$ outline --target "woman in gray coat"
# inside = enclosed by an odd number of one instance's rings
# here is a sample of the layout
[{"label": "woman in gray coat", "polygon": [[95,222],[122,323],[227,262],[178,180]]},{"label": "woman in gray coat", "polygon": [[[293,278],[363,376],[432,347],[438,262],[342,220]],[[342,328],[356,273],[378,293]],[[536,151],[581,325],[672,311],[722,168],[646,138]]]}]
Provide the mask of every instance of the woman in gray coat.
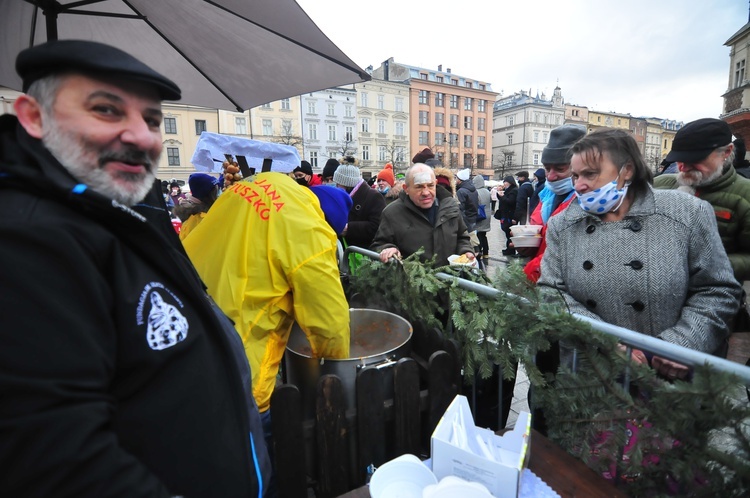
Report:
[{"label": "woman in gray coat", "polygon": [[[735,278],[718,234],[714,212],[709,204],[683,192],[655,190],[651,187],[652,175],[642,158],[635,140],[625,131],[604,129],[585,136],[572,147],[571,169],[578,200],[559,215],[550,219],[546,236],[547,248],[538,285],[559,290],[571,311],[633,330],[702,352],[713,353],[722,349],[730,332],[730,325],[738,310],[741,288]],[[654,356],[650,365],[667,378],[684,378],[688,372],[687,366]],[[636,351],[633,356],[636,361],[647,363],[644,353]]]}]

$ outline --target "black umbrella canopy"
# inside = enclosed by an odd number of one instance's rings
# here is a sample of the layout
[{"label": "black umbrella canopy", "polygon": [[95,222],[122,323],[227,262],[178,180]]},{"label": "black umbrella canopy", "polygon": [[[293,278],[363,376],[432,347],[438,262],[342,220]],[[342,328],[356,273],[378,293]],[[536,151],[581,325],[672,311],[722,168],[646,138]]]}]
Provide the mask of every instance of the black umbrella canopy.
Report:
[{"label": "black umbrella canopy", "polygon": [[55,38],[92,40],[115,46],[130,53],[177,83],[182,90],[182,103],[231,110],[242,110],[280,99],[335,86],[369,80],[370,76],[360,68],[329,40],[294,0],[85,0],[81,1],[31,0],[0,0],[0,85],[17,90],[21,89],[21,81],[15,72],[15,58],[20,50]]}]

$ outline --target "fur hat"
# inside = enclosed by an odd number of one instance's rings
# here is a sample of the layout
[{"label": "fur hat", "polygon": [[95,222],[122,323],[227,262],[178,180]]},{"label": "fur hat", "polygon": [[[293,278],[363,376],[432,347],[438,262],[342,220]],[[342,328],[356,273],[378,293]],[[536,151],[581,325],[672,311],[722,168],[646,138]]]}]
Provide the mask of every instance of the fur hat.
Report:
[{"label": "fur hat", "polygon": [[437,184],[445,187],[451,194],[455,196],[455,180],[454,175],[452,171],[446,168],[442,167],[437,167],[433,169],[436,176],[436,180]]},{"label": "fur hat", "polygon": [[433,159],[435,156],[429,147],[427,147],[413,156],[412,161],[414,163],[425,163],[429,159]]},{"label": "fur hat", "polygon": [[567,164],[571,161],[568,157],[568,152],[575,142],[576,142],[586,134],[586,128],[577,124],[566,124],[553,129],[550,133],[549,142],[542,152],[541,161],[544,164]]},{"label": "fur hat", "polygon": [[343,231],[348,221],[349,214],[353,204],[350,195],[343,190],[332,186],[324,185],[317,185],[309,189],[318,197],[322,211],[324,212],[326,220],[338,236]]},{"label": "fur hat", "polygon": [[460,181],[465,181],[469,180],[471,171],[469,168],[459,170],[456,174],[456,176]]},{"label": "fur hat", "polygon": [[355,187],[361,179],[361,173],[358,167],[350,164],[343,164],[334,172],[333,179],[334,183],[346,187]]},{"label": "fur hat", "polygon": [[340,162],[338,160],[331,158],[326,163],[322,171],[321,177],[325,179],[326,178],[332,178],[336,170],[340,166]]},{"label": "fur hat", "polygon": [[384,168],[384,169],[380,171],[377,175],[377,180],[383,180],[387,182],[391,187],[394,187],[395,179],[393,171],[393,167],[391,163],[387,163]]}]

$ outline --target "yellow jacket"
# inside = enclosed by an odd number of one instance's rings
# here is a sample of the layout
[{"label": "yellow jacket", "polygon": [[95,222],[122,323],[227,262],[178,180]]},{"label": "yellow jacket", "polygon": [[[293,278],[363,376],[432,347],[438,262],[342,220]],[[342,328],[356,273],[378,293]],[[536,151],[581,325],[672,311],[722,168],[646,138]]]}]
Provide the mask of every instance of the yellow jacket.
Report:
[{"label": "yellow jacket", "polygon": [[186,221],[182,223],[180,230],[179,237],[182,242],[198,225],[208,213],[202,212],[191,215]]},{"label": "yellow jacket", "polygon": [[222,193],[203,220],[184,241],[185,248],[212,296],[222,310],[235,322],[235,327],[243,341],[252,372],[253,393],[261,413],[268,409],[279,366],[294,320],[306,332],[316,357],[349,358],[349,311],[340,280],[336,257],[336,235],[325,220],[318,199],[310,190],[299,185],[287,175],[270,172],[258,174],[252,182],[245,181],[237,183]]}]

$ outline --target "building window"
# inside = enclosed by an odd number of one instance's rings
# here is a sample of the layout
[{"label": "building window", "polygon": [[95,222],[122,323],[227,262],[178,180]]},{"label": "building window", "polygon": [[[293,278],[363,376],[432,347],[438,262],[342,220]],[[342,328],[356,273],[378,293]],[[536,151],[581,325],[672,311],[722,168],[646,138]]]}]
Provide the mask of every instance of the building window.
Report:
[{"label": "building window", "polygon": [[597,116],[597,122],[601,122],[601,116]]},{"label": "building window", "polygon": [[459,97],[456,95],[451,95],[450,98],[450,108],[454,109],[458,109],[458,101]]},{"label": "building window", "polygon": [[311,123],[308,126],[309,135],[309,139],[312,140],[316,140],[318,139],[317,134],[317,124]]},{"label": "building window", "polygon": [[533,156],[533,165],[539,165],[539,153],[534,153]]},{"label": "building window", "polygon": [[328,125],[328,140],[331,141],[335,141],[337,140],[336,135],[336,126],[334,125]]},{"label": "building window", "polygon": [[282,121],[282,135],[290,136],[294,134],[294,130],[293,125],[291,120],[285,119],[283,120]]},{"label": "building window", "polygon": [[484,84],[479,84],[479,89],[482,90],[486,90],[486,85]]},{"label": "building window", "polygon": [[483,136],[478,136],[477,139],[477,148],[480,149],[485,149],[485,142],[486,138]]},{"label": "building window", "polygon": [[387,159],[387,150],[386,146],[382,145],[381,145],[379,146],[378,147],[378,153],[379,161],[386,161]]},{"label": "building window", "polygon": [[420,73],[420,79],[424,80],[428,80],[428,75],[424,73]]},{"label": "building window", "polygon": [[450,117],[450,127],[453,128],[458,128],[458,120],[459,116],[456,114],[451,114]]},{"label": "building window", "polygon": [[459,137],[459,135],[458,134],[450,133],[448,138],[449,144],[449,145],[453,146],[457,145],[457,141]]},{"label": "building window", "polygon": [[345,117],[349,118],[353,117],[352,111],[352,107],[351,105],[347,105],[346,107],[345,105]]},{"label": "building window", "polygon": [[385,108],[384,103],[384,95],[378,95],[378,109],[384,110],[383,109]]},{"label": "building window", "polygon": [[436,81],[442,83],[444,82],[444,80],[443,76],[436,76]]},{"label": "building window", "polygon": [[458,79],[452,79],[451,82],[453,85],[458,86],[459,82]]},{"label": "building window", "polygon": [[428,104],[429,93],[425,90],[420,90],[418,94],[418,100],[419,104]]},{"label": "building window", "polygon": [[663,148],[666,149],[667,149],[668,143],[667,139],[664,140],[664,144]]},{"label": "building window", "polygon": [[510,153],[506,153],[505,156],[506,167],[509,168],[513,166],[513,155]]},{"label": "building window", "polygon": [[395,99],[395,111],[399,112],[403,112],[403,98],[398,97],[396,98]]},{"label": "building window", "polygon": [[464,147],[466,148],[470,148],[473,146],[472,143],[473,142],[472,137],[471,135],[464,135]]},{"label": "building window", "polygon": [[535,142],[539,142],[540,132],[537,130],[536,129],[533,133],[533,141]]},{"label": "building window", "polygon": [[477,119],[477,129],[480,131],[484,131],[486,126],[486,119],[481,117]]},{"label": "building window", "polygon": [[206,121],[204,120],[195,120],[195,127],[196,135],[200,135],[202,132],[206,131]]},{"label": "building window", "polygon": [[429,123],[429,112],[427,111],[419,111],[419,124],[422,125],[428,125]]},{"label": "building window", "polygon": [[463,162],[465,168],[471,168],[472,164],[472,161],[473,157],[471,153],[464,153]]},{"label": "building window", "polygon": [[165,134],[177,134],[176,118],[169,117],[165,117],[164,122]]},{"label": "building window", "polygon": [[446,142],[445,135],[445,133],[441,132],[436,132],[435,135],[435,144],[437,145],[441,145]]},{"label": "building window", "polygon": [[429,133],[425,131],[420,131],[419,134],[419,144],[422,145],[428,145],[429,143],[429,136],[428,138]]},{"label": "building window", "polygon": [[486,108],[486,102],[488,101],[481,99],[480,98],[477,102],[478,108],[478,112],[485,112]]},{"label": "building window", "polygon": [[364,133],[369,133],[369,118],[362,118],[361,125],[361,131]]},{"label": "building window", "polygon": [[286,98],[288,99],[282,99],[281,102],[281,109],[284,110],[290,110],[291,107],[290,103],[290,99]]},{"label": "building window", "polygon": [[261,104],[261,109],[272,109],[271,105],[270,103],[266,103],[262,105]]},{"label": "building window", "polygon": [[353,126],[346,126],[345,129],[345,141],[350,142],[354,141],[353,140]]},{"label": "building window", "polygon": [[363,145],[362,148],[362,160],[365,161],[369,161],[370,159],[370,146],[368,145]]},{"label": "building window", "polygon": [[395,125],[395,134],[399,136],[403,136],[405,135],[404,130],[404,123],[402,122],[396,122]]},{"label": "building window", "polygon": [[485,154],[478,154],[476,157],[476,164],[477,168],[484,168],[485,166]]},{"label": "building window", "polygon": [[308,101],[308,113],[311,114],[316,114],[316,102],[314,101]]},{"label": "building window", "polygon": [[363,107],[368,107],[368,100],[367,93],[363,92],[361,95],[360,100],[362,108]]},{"label": "building window", "polygon": [[235,117],[235,133],[241,135],[245,135],[247,134],[247,130],[246,119],[243,117]]},{"label": "building window", "polygon": [[440,127],[444,127],[444,113],[440,113],[436,112],[435,115],[435,126]]},{"label": "building window", "polygon": [[745,78],[745,59],[737,62],[735,66],[735,83],[734,87],[736,88],[742,85]]},{"label": "building window", "polygon": [[440,107],[444,107],[444,100],[445,94],[440,92],[436,92],[435,95],[435,106]]},{"label": "building window", "polygon": [[468,129],[469,130],[473,129],[473,118],[470,116],[465,116],[464,119],[464,129]]},{"label": "building window", "polygon": [[399,146],[395,148],[396,156],[395,160],[398,162],[404,162],[405,153],[405,149],[403,146]]},{"label": "building window", "polygon": [[315,168],[318,166],[318,152],[316,151],[311,151],[309,154],[309,161],[312,167]]},{"label": "building window", "polygon": [[467,96],[464,100],[464,110],[470,111],[473,110],[473,99],[468,97]]},{"label": "building window", "polygon": [[509,126],[513,126],[515,121],[514,116],[509,116],[507,119],[508,124]]},{"label": "building window", "polygon": [[472,82],[466,82],[465,85],[468,88],[473,88],[473,86]]},{"label": "building window", "polygon": [[381,119],[379,119],[378,122],[378,133],[381,134],[385,134],[386,132],[386,121]]},{"label": "building window", "polygon": [[548,141],[548,132],[543,132],[543,143],[545,143],[545,145]]},{"label": "building window", "polygon": [[335,116],[335,104],[333,103],[328,103],[327,106],[327,115],[330,116]]},{"label": "building window", "polygon": [[272,126],[272,120],[270,119],[263,119],[262,122],[262,134],[268,136],[273,135]]},{"label": "building window", "polygon": [[168,166],[180,166],[179,148],[173,147],[167,147]]},{"label": "building window", "polygon": [[513,134],[511,133],[512,134],[507,134],[507,143],[508,145],[512,145],[513,143]]}]

